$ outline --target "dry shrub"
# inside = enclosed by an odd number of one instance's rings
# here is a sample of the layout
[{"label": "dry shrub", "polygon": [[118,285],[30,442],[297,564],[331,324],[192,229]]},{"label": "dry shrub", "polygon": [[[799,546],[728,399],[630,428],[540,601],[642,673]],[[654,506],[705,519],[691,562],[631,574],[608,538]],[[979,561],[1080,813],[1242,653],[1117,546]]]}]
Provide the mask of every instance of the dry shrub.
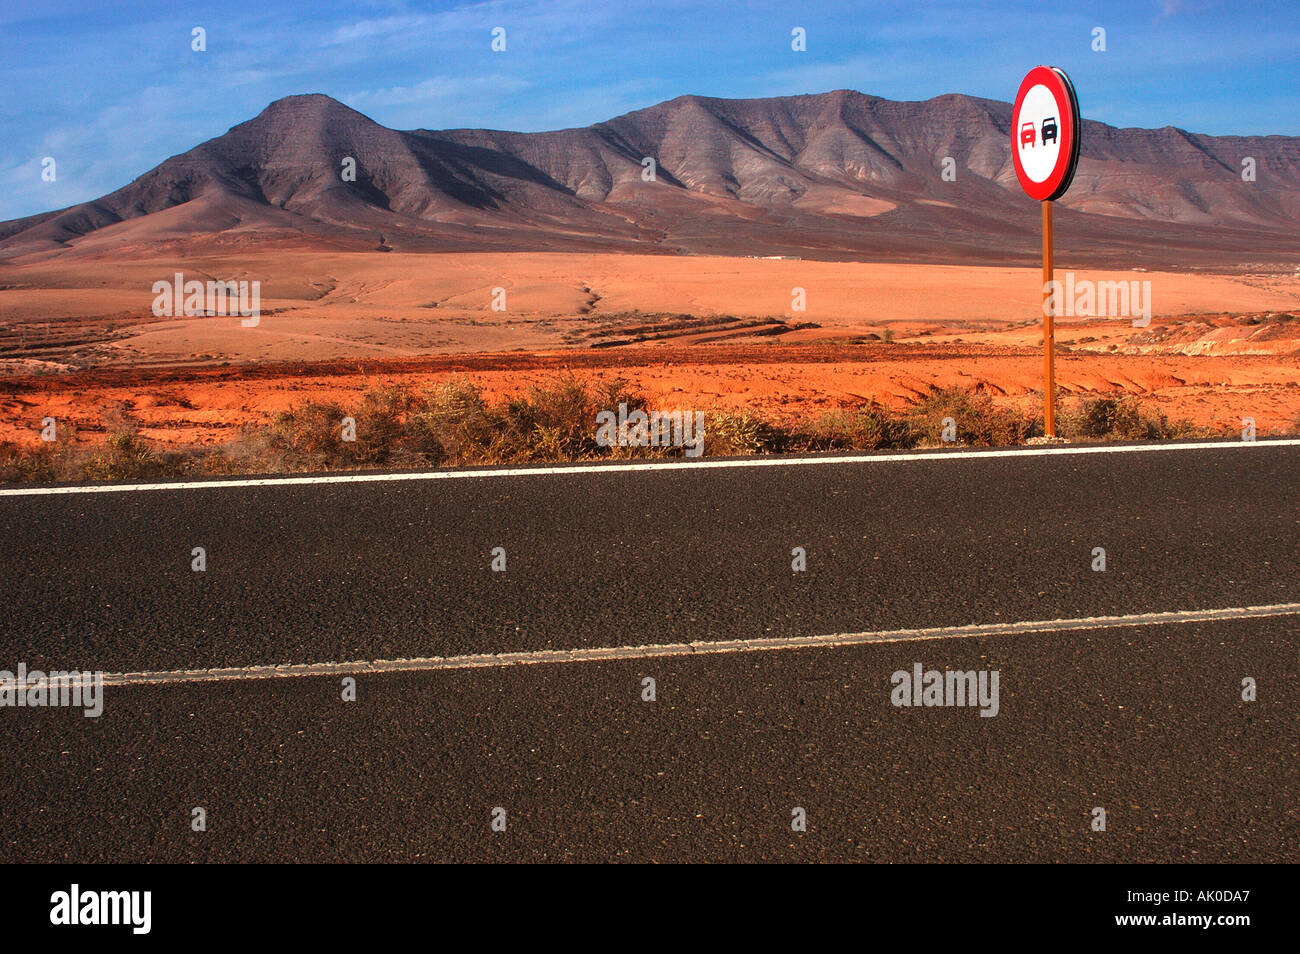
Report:
[{"label": "dry shrub", "polygon": [[965,445],[1004,446],[1019,444],[1042,431],[1040,424],[1016,409],[997,406],[989,394],[981,390],[971,391],[958,388],[932,388],[931,392],[916,402],[909,415],[912,425],[922,442],[929,444],[943,444],[943,418],[951,418],[955,424],[956,443]]}]

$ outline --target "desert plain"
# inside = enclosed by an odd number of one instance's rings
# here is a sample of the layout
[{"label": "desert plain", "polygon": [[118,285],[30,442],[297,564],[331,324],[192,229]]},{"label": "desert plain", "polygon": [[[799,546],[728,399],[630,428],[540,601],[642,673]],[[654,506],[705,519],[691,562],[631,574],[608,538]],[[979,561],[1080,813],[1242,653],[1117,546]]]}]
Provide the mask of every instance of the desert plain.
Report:
[{"label": "desert plain", "polygon": [[[695,255],[549,252],[370,252],[219,246],[153,246],[128,254],[32,257],[0,264],[0,441],[34,444],[46,416],[72,423],[79,442],[101,440],[113,419],[129,416],[143,436],[162,445],[213,444],[231,440],[239,429],[309,401],[332,400],[346,406],[370,388],[399,382],[419,388],[455,377],[468,377],[492,397],[522,391],[566,371],[593,382],[622,377],[659,409],[752,409],[786,420],[874,401],[900,408],[936,387],[973,388],[1031,413],[1042,405],[1042,272],[1030,267],[839,262]],[[1149,282],[1151,321],[1137,326],[1130,317],[1057,318],[1057,373],[1061,399],[1127,394],[1172,417],[1230,432],[1252,418],[1261,434],[1294,432],[1300,410],[1300,269],[1277,264],[1177,271],[1071,269],[1064,253],[1056,269],[1059,280]],[[178,272],[188,278],[261,282],[261,316],[251,328],[234,315],[156,317],[152,285]]]}]

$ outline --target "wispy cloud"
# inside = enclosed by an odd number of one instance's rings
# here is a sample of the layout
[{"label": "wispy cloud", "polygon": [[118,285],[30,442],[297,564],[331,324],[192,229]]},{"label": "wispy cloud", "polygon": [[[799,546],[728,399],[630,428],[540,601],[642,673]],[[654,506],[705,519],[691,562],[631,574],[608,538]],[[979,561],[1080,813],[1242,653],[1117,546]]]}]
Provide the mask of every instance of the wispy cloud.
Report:
[{"label": "wispy cloud", "polygon": [[520,95],[533,86],[533,82],[522,76],[488,74],[472,76],[447,76],[431,77],[415,84],[349,92],[339,98],[351,107],[367,114],[383,114],[385,122],[397,128],[427,128],[433,125],[474,125],[483,114],[477,105],[486,100],[499,100]]},{"label": "wispy cloud", "polygon": [[384,37],[390,37],[396,34],[410,34],[423,31],[429,27],[430,17],[418,15],[400,15],[359,21],[337,28],[321,40],[322,45],[330,45],[350,43]]}]

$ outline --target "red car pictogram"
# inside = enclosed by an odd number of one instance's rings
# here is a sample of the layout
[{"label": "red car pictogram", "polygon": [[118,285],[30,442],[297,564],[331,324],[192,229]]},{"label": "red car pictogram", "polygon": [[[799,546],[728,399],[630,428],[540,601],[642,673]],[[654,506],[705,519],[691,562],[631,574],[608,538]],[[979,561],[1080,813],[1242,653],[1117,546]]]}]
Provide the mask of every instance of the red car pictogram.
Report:
[{"label": "red car pictogram", "polygon": [[1022,147],[1025,145],[1034,146],[1036,141],[1036,131],[1033,122],[1024,122],[1021,127],[1020,139]]}]

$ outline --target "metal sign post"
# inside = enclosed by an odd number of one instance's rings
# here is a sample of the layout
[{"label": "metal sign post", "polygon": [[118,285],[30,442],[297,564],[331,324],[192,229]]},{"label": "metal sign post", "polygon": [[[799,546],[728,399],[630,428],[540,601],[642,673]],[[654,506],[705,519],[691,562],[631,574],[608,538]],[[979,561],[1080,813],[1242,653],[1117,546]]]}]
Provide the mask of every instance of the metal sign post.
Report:
[{"label": "metal sign post", "polygon": [[1056,436],[1055,417],[1056,392],[1054,366],[1054,305],[1051,290],[1054,279],[1053,238],[1053,206],[1051,200],[1043,200],[1041,204],[1042,210],[1042,253],[1044,312],[1043,324],[1044,334],[1044,416],[1044,435],[1052,439]]}]

